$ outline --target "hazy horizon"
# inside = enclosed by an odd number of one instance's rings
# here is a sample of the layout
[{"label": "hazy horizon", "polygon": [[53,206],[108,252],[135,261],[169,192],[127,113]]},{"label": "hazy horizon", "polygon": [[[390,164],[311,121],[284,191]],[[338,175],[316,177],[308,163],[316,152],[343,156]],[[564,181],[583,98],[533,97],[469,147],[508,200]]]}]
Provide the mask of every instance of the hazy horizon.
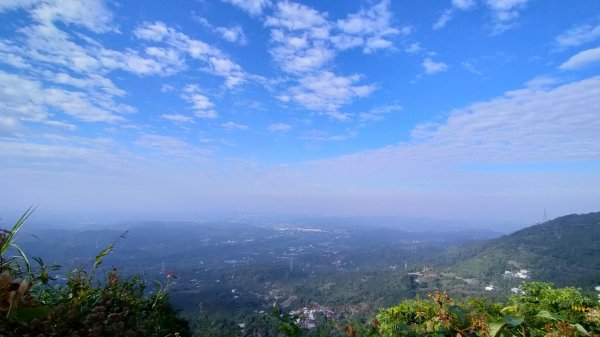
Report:
[{"label": "hazy horizon", "polygon": [[392,0],[345,2],[245,0],[158,2],[26,0],[0,2],[0,100],[0,211],[3,223],[32,205],[40,205],[35,217],[68,214],[81,218],[183,219],[218,214],[259,214],[325,216],[388,216],[492,223],[509,228],[526,226],[550,217],[600,211],[600,2],[582,0],[549,4],[539,0],[449,0],[436,3]]}]

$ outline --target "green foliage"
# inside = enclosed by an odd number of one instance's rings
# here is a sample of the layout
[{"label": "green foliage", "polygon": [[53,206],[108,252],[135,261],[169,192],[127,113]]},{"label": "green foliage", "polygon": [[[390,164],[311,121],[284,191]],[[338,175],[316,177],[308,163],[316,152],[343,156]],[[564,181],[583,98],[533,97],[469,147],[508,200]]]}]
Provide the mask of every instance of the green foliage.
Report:
[{"label": "green foliage", "polygon": [[[31,267],[27,257],[23,251],[15,242],[15,235],[17,234],[21,227],[29,217],[36,209],[33,207],[29,207],[25,213],[20,217],[10,230],[6,230],[0,229],[0,274],[5,273],[15,276],[22,276],[31,273]],[[6,256],[10,248],[16,250],[18,254],[17,256]],[[23,263],[25,271],[22,269],[21,260]]]},{"label": "green foliage", "polygon": [[[98,254],[91,272],[81,269],[72,270],[65,285],[52,285],[49,272],[58,269],[57,265],[47,266],[41,258],[34,258],[39,267],[33,269],[24,253],[14,242],[14,235],[21,227],[33,210],[29,209],[10,230],[2,232],[0,244],[2,248],[0,259],[0,337],[9,336],[138,336],[190,336],[188,322],[180,318],[169,302],[167,294],[168,285],[151,296],[144,296],[145,284],[138,275],[131,278],[121,278],[114,268],[103,282],[98,282],[94,275],[103,258],[112,250],[115,242]],[[17,256],[6,256],[10,247],[21,253]]]},{"label": "green foliage", "polygon": [[379,333],[383,336],[490,336],[494,337],[543,336],[597,336],[600,331],[599,309],[597,303],[582,295],[580,291],[574,288],[555,288],[552,284],[540,282],[525,282],[522,286],[523,293],[511,296],[507,307],[497,303],[490,303],[477,299],[466,302],[455,302],[446,293],[440,292],[431,293],[428,299],[407,300],[394,307],[381,309],[376,318],[380,322]]},{"label": "green foliage", "polygon": [[489,314],[485,311],[494,311],[494,306],[485,306],[485,310],[481,310],[485,304],[480,302],[474,305],[456,303],[444,292],[435,292],[430,294],[428,300],[420,299],[406,301],[397,306],[381,310],[377,317],[380,324],[380,332],[385,336],[473,336],[477,331],[488,332],[489,328],[487,321]]}]

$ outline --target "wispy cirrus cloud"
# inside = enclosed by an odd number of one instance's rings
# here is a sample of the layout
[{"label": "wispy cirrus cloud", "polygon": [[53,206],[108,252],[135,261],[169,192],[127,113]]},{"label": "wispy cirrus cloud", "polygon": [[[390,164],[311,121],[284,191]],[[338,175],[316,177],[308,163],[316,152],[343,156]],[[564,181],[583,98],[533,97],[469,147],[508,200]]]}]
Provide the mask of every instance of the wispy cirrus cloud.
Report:
[{"label": "wispy cirrus cloud", "polygon": [[291,130],[292,128],[292,126],[286,123],[275,123],[267,126],[267,130],[270,132],[287,132]]},{"label": "wispy cirrus cloud", "polygon": [[514,27],[516,23],[516,20],[519,16],[521,10],[525,8],[530,0],[484,0],[490,10],[492,15],[492,34],[500,34]]},{"label": "wispy cirrus cloud", "polygon": [[589,49],[580,52],[572,56],[566,61],[559,66],[560,69],[565,70],[576,70],[581,69],[600,63],[600,47]]},{"label": "wispy cirrus cloud", "polygon": [[571,47],[575,47],[583,44],[588,43],[600,38],[600,24],[595,25],[591,24],[583,24],[574,26],[568,30],[558,35],[555,39],[558,46],[564,48]]},{"label": "wispy cirrus cloud", "polygon": [[389,104],[376,107],[366,112],[360,113],[359,116],[361,122],[373,122],[380,121],[384,120],[386,115],[392,112],[402,111],[402,105],[395,103],[393,104]]},{"label": "wispy cirrus cloud", "polygon": [[516,25],[516,21],[520,15],[520,11],[524,9],[530,0],[453,0],[450,8],[446,9],[431,27],[435,30],[443,28],[454,18],[456,14],[462,11],[472,10],[477,7],[479,2],[483,5],[482,7],[488,10],[491,17],[491,31],[492,35],[500,34],[512,28]]},{"label": "wispy cirrus cloud", "polygon": [[202,25],[211,31],[221,36],[223,39],[232,43],[243,45],[247,44],[247,40],[244,31],[240,25],[230,26],[232,27],[215,26],[208,22],[204,17],[194,16],[194,19]]},{"label": "wispy cirrus cloud", "polygon": [[446,9],[434,24],[432,27],[435,30],[440,29],[446,26],[446,25],[453,17],[454,12],[453,9]]},{"label": "wispy cirrus cloud", "polygon": [[193,117],[188,115],[180,114],[171,113],[167,114],[161,114],[159,117],[162,119],[178,124],[194,124],[195,122]]},{"label": "wispy cirrus cloud", "polygon": [[248,130],[249,128],[247,125],[236,123],[232,121],[229,121],[220,125],[224,129],[228,131],[241,130]]},{"label": "wispy cirrus cloud", "polygon": [[191,109],[193,110],[196,117],[207,119],[213,119],[218,117],[218,112],[214,109],[214,105],[210,99],[202,93],[201,89],[196,85],[191,84],[184,87],[181,97],[187,101],[191,105]]},{"label": "wispy cirrus cloud", "polygon": [[435,30],[440,29],[446,26],[448,22],[449,22],[454,18],[456,11],[466,11],[472,9],[476,6],[476,0],[452,0],[452,4],[451,8],[444,10],[444,11],[434,24],[432,28]]},{"label": "wispy cirrus cloud", "polygon": [[179,138],[156,134],[141,134],[135,142],[137,146],[151,150],[158,155],[162,157],[178,158],[182,158],[194,160],[203,160],[212,153],[209,149],[194,146],[187,142]]},{"label": "wispy cirrus cloud", "polygon": [[232,60],[219,49],[210,45],[202,40],[194,39],[183,33],[182,33],[160,21],[154,22],[147,22],[138,27],[133,33],[137,38],[151,42],[160,43],[164,43],[174,50],[175,53],[182,53],[196,60],[202,61],[208,66],[208,70],[218,76],[225,78],[225,86],[228,88],[234,88],[245,81],[246,75],[241,66]]},{"label": "wispy cirrus cloud", "polygon": [[263,10],[271,5],[271,0],[222,0],[240,8],[250,14],[254,16],[258,16],[262,14]]},{"label": "wispy cirrus cloud", "polygon": [[0,71],[0,99],[3,103],[2,112],[3,126],[8,127],[17,127],[24,122],[41,123],[53,126],[59,126],[72,125],[59,116],[85,122],[114,122],[123,121],[124,117],[117,112],[128,112],[134,109],[130,106],[120,105],[111,100],[106,100],[102,97],[96,97],[89,95],[84,92],[48,87],[36,79]]}]

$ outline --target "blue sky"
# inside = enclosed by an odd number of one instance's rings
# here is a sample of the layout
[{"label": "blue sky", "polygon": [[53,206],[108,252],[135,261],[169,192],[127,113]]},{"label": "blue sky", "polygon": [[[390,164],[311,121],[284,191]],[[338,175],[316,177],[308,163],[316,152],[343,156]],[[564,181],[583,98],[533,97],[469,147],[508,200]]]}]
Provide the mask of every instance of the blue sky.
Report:
[{"label": "blue sky", "polygon": [[22,209],[33,203],[43,209],[103,213],[135,212],[141,215],[221,212],[395,215],[444,218],[537,221],[546,207],[551,215],[600,210],[600,2],[591,0],[561,1],[523,0],[369,1],[299,1],[244,0],[200,1],[0,0],[0,117],[0,201],[4,210]]}]

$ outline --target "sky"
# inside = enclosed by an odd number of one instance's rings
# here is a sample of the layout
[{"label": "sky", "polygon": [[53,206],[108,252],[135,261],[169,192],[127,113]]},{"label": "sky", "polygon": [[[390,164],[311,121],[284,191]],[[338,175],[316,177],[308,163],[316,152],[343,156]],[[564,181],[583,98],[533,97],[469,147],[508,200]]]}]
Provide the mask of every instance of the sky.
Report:
[{"label": "sky", "polygon": [[548,216],[600,211],[600,3],[596,0],[550,1],[535,0],[343,1],[209,0],[144,1],[100,0],[0,0],[0,155],[0,214],[38,204],[38,209],[95,214],[135,214],[148,218],[161,214],[256,213],[264,214],[381,215],[530,222],[542,220],[545,208]]}]

